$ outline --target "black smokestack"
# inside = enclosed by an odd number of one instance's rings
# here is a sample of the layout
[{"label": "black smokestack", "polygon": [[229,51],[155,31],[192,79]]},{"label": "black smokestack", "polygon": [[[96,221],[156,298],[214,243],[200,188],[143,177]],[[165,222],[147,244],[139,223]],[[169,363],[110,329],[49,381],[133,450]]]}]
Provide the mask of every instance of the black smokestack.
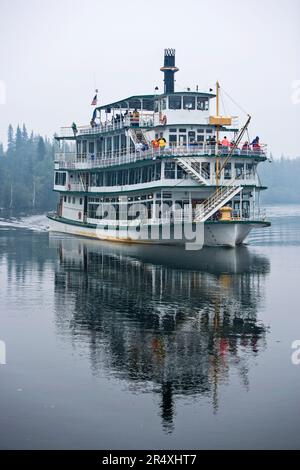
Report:
[{"label": "black smokestack", "polygon": [[167,94],[174,93],[174,74],[179,70],[175,65],[175,49],[165,49],[164,52],[164,65],[160,70],[164,72],[164,93]]}]

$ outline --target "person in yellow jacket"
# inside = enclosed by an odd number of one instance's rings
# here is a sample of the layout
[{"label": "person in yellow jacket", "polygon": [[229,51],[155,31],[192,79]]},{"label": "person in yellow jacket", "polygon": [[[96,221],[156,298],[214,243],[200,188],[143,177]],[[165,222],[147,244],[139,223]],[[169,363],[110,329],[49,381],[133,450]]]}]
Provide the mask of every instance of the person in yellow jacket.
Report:
[{"label": "person in yellow jacket", "polygon": [[166,145],[166,140],[162,135],[158,140],[159,147],[161,151],[164,151],[164,149]]}]

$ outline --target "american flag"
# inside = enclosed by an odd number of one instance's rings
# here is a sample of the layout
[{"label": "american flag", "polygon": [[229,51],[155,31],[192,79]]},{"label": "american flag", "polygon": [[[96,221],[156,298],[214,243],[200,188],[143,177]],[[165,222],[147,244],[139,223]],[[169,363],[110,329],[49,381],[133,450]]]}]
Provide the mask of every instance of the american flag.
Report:
[{"label": "american flag", "polygon": [[93,106],[97,105],[97,94],[98,90],[96,90],[96,93],[91,103],[92,107]]}]

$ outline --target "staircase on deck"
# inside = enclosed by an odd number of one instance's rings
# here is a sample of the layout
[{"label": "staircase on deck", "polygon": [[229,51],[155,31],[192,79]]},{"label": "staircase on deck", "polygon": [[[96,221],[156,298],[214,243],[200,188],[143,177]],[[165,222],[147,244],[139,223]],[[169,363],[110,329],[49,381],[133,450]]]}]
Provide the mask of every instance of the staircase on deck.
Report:
[{"label": "staircase on deck", "polygon": [[194,220],[196,222],[204,222],[207,220],[220,209],[243,189],[242,185],[232,184],[227,185],[219,187],[216,191],[201,204],[196,208]]},{"label": "staircase on deck", "polygon": [[135,145],[137,145],[139,143],[141,143],[149,146],[149,142],[148,142],[142,129],[138,128],[130,128],[129,130],[128,128],[128,133],[132,140],[134,144]]},{"label": "staircase on deck", "polygon": [[187,157],[179,157],[181,158],[176,158],[176,161],[181,168],[200,184],[200,185],[205,186],[209,185],[209,175],[206,171],[201,168],[201,164],[199,161],[199,159]]},{"label": "staircase on deck", "polygon": [[[242,189],[241,185],[237,184],[236,180],[232,180],[224,186],[219,187],[212,195],[205,200],[203,204],[199,205],[196,211],[194,219],[195,222],[204,222],[207,220],[223,206],[239,193]],[[202,169],[199,160],[200,159],[183,157],[181,158],[176,158],[177,163],[194,179],[202,186],[206,186],[210,185],[209,173]]]}]

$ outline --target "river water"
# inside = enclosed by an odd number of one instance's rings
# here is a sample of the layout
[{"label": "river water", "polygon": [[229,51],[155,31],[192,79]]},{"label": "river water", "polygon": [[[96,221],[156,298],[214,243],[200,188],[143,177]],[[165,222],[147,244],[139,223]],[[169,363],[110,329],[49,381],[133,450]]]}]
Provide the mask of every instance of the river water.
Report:
[{"label": "river water", "polygon": [[0,370],[0,449],[160,449],[247,449],[300,448],[300,367],[292,343],[300,338],[299,284],[300,274],[300,206],[273,206],[268,209],[273,227],[253,232],[246,246],[235,249],[207,248],[196,253],[173,247],[148,247],[107,243],[47,232],[46,216],[34,216],[17,219],[0,219],[0,343],[2,351]]}]

